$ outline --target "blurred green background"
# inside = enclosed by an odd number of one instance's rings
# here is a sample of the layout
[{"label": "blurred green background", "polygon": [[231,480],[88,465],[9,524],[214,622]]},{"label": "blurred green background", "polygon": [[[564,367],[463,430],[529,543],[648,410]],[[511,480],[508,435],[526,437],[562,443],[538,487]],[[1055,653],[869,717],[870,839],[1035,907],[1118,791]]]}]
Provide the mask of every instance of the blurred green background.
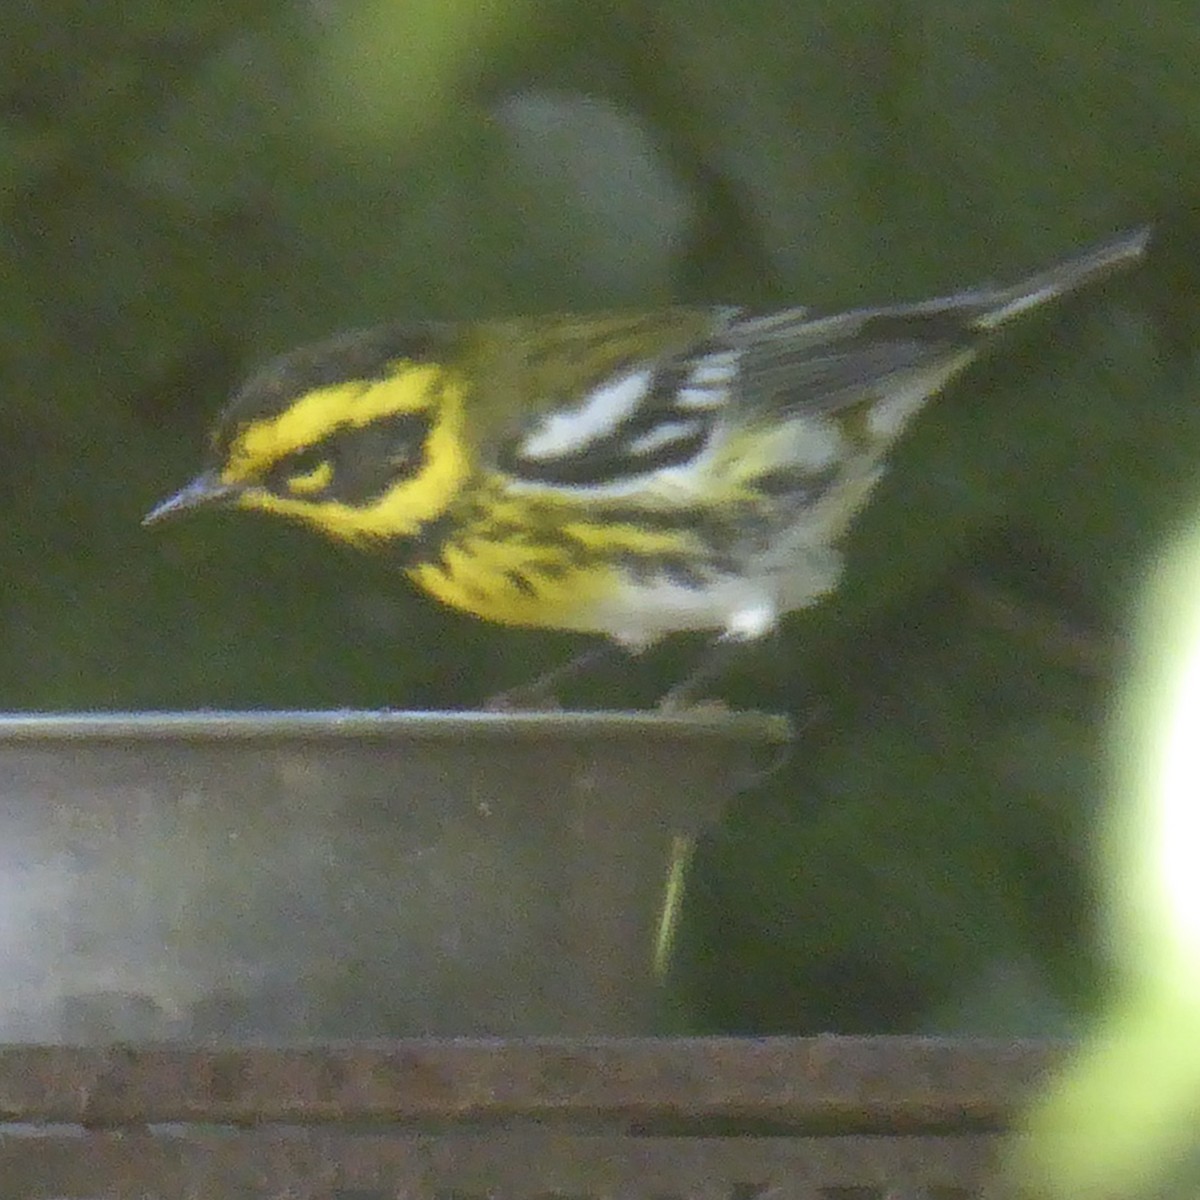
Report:
[{"label": "blurred green background", "polygon": [[[837,598],[796,618],[727,680],[732,702],[792,713],[803,731],[789,763],[739,799],[701,851],[690,889],[680,971],[694,1029],[735,1031],[900,1030],[1063,1032],[1091,1007],[1102,972],[1090,940],[1095,911],[1090,834],[1107,785],[1106,717],[1120,692],[1130,614],[1165,537],[1200,499],[1200,407],[1191,356],[1190,208],[1200,182],[1200,29],[1192,3],[1121,0],[653,0],[590,5],[503,0],[48,0],[0,14],[0,560],[3,566],[0,708],[24,710],[232,707],[466,707],[579,649],[578,640],[490,628],[416,596],[386,566],[270,520],[219,514],[143,531],[140,515],[195,472],[206,428],[235,382],[260,358],[336,330],[388,320],[696,303],[851,305],[919,298],[1033,269],[1126,225],[1161,217],[1169,234],[1146,270],[1031,323],[920,418],[852,539],[849,576]],[[590,706],[643,704],[680,676],[694,644],[604,672],[574,697]]]}]

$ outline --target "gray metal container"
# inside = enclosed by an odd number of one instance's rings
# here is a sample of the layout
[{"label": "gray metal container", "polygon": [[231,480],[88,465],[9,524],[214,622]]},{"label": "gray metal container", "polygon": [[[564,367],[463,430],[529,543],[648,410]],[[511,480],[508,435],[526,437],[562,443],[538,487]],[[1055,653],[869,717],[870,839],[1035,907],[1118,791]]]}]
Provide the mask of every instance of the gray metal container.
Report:
[{"label": "gray metal container", "polygon": [[671,879],[677,881],[681,851],[747,777],[771,759],[788,736],[786,721],[757,715],[345,713],[97,714],[0,718],[0,1041],[75,1042],[172,1038],[242,1040],[419,1035],[629,1034],[655,1032],[658,988],[654,960]]}]

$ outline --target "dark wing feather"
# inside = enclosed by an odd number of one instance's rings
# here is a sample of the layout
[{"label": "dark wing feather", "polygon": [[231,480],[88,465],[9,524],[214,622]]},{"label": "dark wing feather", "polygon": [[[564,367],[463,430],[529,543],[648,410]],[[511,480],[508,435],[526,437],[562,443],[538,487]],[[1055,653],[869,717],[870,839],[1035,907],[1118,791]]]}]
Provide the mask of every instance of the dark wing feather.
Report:
[{"label": "dark wing feather", "polygon": [[934,372],[970,354],[982,338],[971,325],[970,314],[956,308],[932,312],[897,309],[859,312],[811,321],[796,320],[790,328],[777,317],[759,322],[753,319],[735,325],[728,332],[728,345],[742,348],[743,358],[738,390],[750,408],[761,407],[777,412],[824,414],[878,398],[892,383]]}]

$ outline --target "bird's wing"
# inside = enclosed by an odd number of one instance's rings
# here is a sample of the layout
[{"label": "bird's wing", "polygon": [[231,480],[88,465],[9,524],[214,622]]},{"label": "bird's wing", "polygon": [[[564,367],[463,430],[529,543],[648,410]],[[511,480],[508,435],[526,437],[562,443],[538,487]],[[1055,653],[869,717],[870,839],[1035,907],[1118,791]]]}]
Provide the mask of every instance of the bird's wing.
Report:
[{"label": "bird's wing", "polygon": [[809,322],[799,310],[760,320],[724,313],[705,336],[669,354],[623,366],[589,385],[572,403],[544,410],[503,443],[495,464],[513,483],[534,487],[587,489],[596,496],[637,490],[649,476],[671,471],[681,484],[690,472],[702,469],[705,453],[725,434],[756,422],[830,413],[861,401],[876,402],[892,394],[894,384],[909,383],[925,395],[939,386],[978,337],[954,314],[851,313]]},{"label": "bird's wing", "polygon": [[921,379],[929,379],[931,392],[971,358],[982,337],[974,322],[975,308],[956,305],[931,309],[916,305],[887,309],[855,311],[817,320],[788,319],[789,314],[738,322],[727,332],[728,343],[736,349],[740,364],[738,391],[749,411],[766,409],[782,415],[824,415],[862,403],[873,404],[898,386],[919,386]]},{"label": "bird's wing", "polygon": [[[540,362],[577,364],[564,389],[571,398],[543,405],[534,417],[504,439],[494,465],[516,485],[586,488],[597,495],[638,489],[652,475],[701,478],[705,454],[726,433],[757,424],[826,416],[862,404],[879,444],[894,439],[907,417],[965,367],[998,329],[1028,311],[1132,264],[1144,253],[1149,232],[1136,229],[1011,286],[981,288],[923,302],[857,310],[815,319],[799,308],[764,316],[746,316],[735,310],[682,310],[641,318],[565,320],[540,327]],[[550,394],[535,374],[525,370],[522,390]],[[517,338],[509,329],[508,344],[530,345],[534,335],[527,329]]]}]

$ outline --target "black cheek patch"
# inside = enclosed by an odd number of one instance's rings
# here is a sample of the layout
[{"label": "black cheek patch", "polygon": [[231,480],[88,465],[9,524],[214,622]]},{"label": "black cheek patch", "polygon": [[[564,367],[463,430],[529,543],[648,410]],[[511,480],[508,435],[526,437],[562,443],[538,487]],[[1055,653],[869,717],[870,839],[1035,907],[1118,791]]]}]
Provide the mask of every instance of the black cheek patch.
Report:
[{"label": "black cheek patch", "polygon": [[418,474],[425,464],[428,439],[433,427],[432,416],[423,412],[385,415],[365,425],[340,428],[332,440],[336,440],[336,453],[330,456],[335,464],[334,478],[327,493],[327,497],[353,506],[368,506],[378,501],[395,485]]}]

